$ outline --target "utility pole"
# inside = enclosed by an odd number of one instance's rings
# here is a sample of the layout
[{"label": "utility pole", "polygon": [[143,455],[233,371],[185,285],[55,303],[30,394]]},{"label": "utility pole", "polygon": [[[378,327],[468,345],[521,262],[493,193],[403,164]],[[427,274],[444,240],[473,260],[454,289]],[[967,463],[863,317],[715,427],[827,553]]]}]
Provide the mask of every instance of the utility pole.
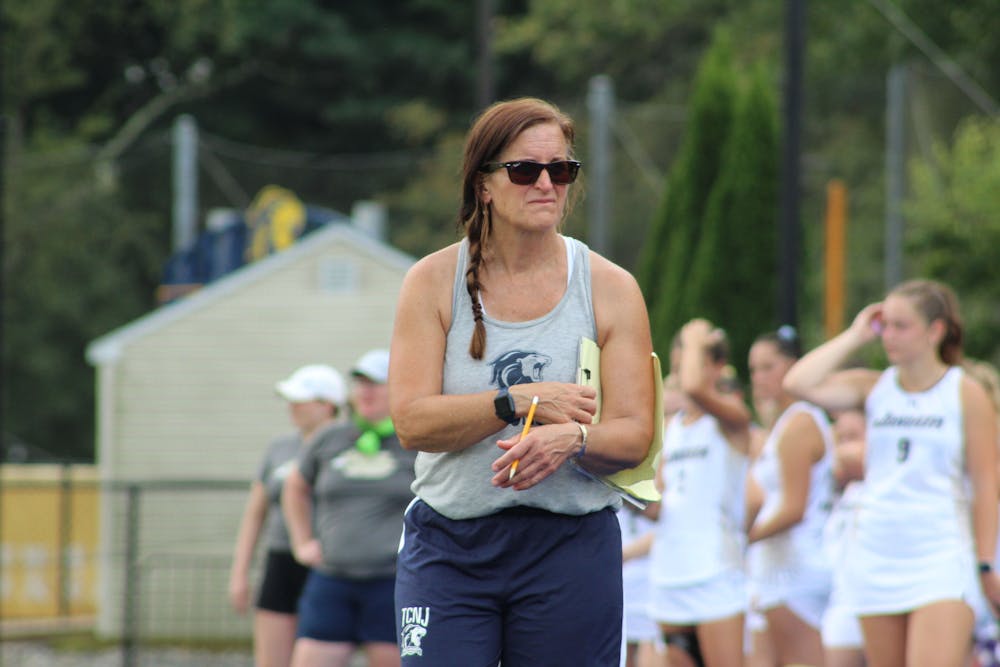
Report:
[{"label": "utility pole", "polygon": [[589,225],[587,242],[592,249],[605,256],[609,256],[608,228],[609,230],[612,205],[612,189],[611,185],[613,153],[611,125],[613,121],[614,105],[614,97],[612,79],[607,75],[598,75],[590,78],[587,100],[590,124],[589,155],[586,167],[588,190],[588,219]]},{"label": "utility pole", "polygon": [[798,316],[798,264],[801,251],[801,227],[799,206],[800,194],[800,143],[802,122],[803,78],[803,59],[805,36],[805,0],[786,0],[785,45],[785,79],[783,105],[783,136],[780,195],[779,248],[778,264],[779,270],[778,316],[781,323],[797,326]]},{"label": "utility pole", "polygon": [[905,104],[907,71],[906,66],[897,64],[891,67],[887,77],[886,142],[886,210],[884,240],[884,278],[886,291],[890,290],[902,280],[902,243],[903,229],[902,204],[905,187]]},{"label": "utility pole", "polygon": [[176,118],[173,129],[173,207],[172,216],[173,226],[172,233],[173,251],[178,252],[188,249],[194,244],[197,233],[198,192],[197,145],[197,127],[193,116],[185,114]]}]

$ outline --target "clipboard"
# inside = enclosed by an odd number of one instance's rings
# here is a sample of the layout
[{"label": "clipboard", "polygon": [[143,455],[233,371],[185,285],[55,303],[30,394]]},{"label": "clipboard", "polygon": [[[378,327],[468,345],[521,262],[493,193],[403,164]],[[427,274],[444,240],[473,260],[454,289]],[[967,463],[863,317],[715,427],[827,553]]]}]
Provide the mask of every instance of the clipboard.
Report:
[{"label": "clipboard", "polygon": [[[651,365],[654,383],[653,438],[645,458],[639,465],[608,475],[598,475],[587,470],[574,461],[577,469],[582,474],[611,488],[625,500],[644,510],[648,502],[655,502],[661,500],[661,495],[655,486],[654,478],[659,465],[663,442],[663,384],[661,363],[655,351],[651,355]],[[599,423],[601,414],[602,395],[600,375],[600,350],[595,341],[583,336],[580,341],[577,383],[594,388],[596,392],[597,409],[592,423]]]}]

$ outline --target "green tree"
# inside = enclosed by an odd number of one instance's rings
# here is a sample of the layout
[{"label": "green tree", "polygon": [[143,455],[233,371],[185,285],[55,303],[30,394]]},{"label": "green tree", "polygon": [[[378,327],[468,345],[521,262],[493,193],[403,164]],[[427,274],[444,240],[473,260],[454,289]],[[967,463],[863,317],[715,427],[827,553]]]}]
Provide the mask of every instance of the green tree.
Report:
[{"label": "green tree", "polygon": [[912,163],[912,193],[906,206],[907,224],[906,246],[912,275],[936,278],[950,284],[959,296],[965,321],[967,352],[1000,364],[1000,294],[1000,217],[996,214],[1000,207],[1000,121],[972,117],[961,124],[950,147],[940,143],[934,147],[933,160],[917,160]]},{"label": "green tree", "polygon": [[[317,0],[266,0],[249,7],[222,0],[151,0],[147,2],[60,3],[53,0],[12,0],[0,6],[3,31],[4,208],[6,227],[3,272],[6,311],[3,357],[5,430],[47,450],[86,459],[93,455],[93,372],[82,356],[86,342],[154,308],[154,290],[169,250],[169,148],[162,140],[175,114],[193,113],[207,139],[215,135],[248,144],[316,155],[342,153],[387,155],[373,160],[355,159],[347,177],[331,178],[331,171],[313,170],[305,199],[347,211],[353,201],[402,187],[415,160],[452,127],[465,123],[474,100],[473,5],[436,0],[374,1],[328,8]],[[267,172],[286,179],[290,170],[271,151],[244,151],[243,163],[272,161]],[[207,186],[200,201],[203,208],[239,204]],[[267,181],[241,183],[250,194]],[[366,168],[369,162],[388,163],[389,167]],[[279,182],[299,191],[302,182]],[[411,113],[421,99],[425,113]]]},{"label": "green tree", "polygon": [[746,378],[746,357],[753,338],[774,326],[776,290],[776,236],[778,157],[776,108],[773,82],[762,67],[757,67],[737,99],[731,133],[725,147],[720,172],[707,202],[700,240],[691,262],[690,278],[684,291],[686,311],[709,318],[729,333],[733,363]]},{"label": "green tree", "polygon": [[637,278],[643,290],[651,316],[655,349],[662,355],[667,353],[672,337],[682,324],[694,314],[684,297],[692,266],[691,256],[699,241],[706,204],[719,173],[724,148],[730,132],[736,88],[736,82],[729,42],[724,36],[720,36],[705,56],[696,76],[686,131],[679,153],[668,178],[666,197],[660,212],[651,224],[640,260]]},{"label": "green tree", "polygon": [[162,265],[165,230],[158,215],[125,209],[120,198],[93,187],[80,189],[80,183],[93,184],[93,172],[87,159],[56,169],[49,163],[22,160],[16,171],[7,170],[12,195],[7,198],[6,248],[3,265],[5,323],[3,351],[5,438],[12,435],[55,456],[84,461],[92,459],[94,424],[94,371],[84,362],[84,351],[90,340],[149,310]]},{"label": "green tree", "polygon": [[[390,237],[414,253],[451,237],[455,207],[455,148],[474,111],[476,85],[475,4],[438,0],[378,0],[334,5],[316,0],[160,0],[69,3],[52,0],[10,0],[0,5],[6,181],[3,185],[7,232],[3,271],[8,309],[3,370],[7,383],[5,413],[22,438],[85,452],[92,435],[88,421],[37,432],[44,420],[34,416],[54,391],[77,403],[65,425],[93,410],[92,372],[74,346],[153,307],[152,288],[168,250],[169,198],[166,131],[175,114],[192,113],[199,121],[205,145],[249,196],[270,181],[291,187],[309,202],[345,210],[357,199],[378,197],[390,203]],[[507,0],[495,3],[497,97],[536,94],[560,102],[580,123],[581,155],[586,156],[585,89],[591,75],[611,74],[618,96],[618,137],[631,132],[631,146],[620,139],[615,171],[613,259],[631,269],[661,195],[648,176],[673,164],[681,140],[679,117],[692,102],[692,75],[716,27],[728,28],[736,67],[779,51],[782,41],[781,5],[767,0],[700,0],[608,2],[604,0]],[[855,309],[881,293],[885,73],[892,63],[912,61],[936,87],[919,113],[943,136],[973,108],[951,84],[869,3],[817,0],[809,4],[802,205],[805,233],[803,329],[819,319],[821,299],[821,217],[825,184],[831,176],[845,179],[851,192],[849,308]],[[895,3],[995,98],[1000,97],[996,0],[964,0],[959,7],[929,0],[901,0]],[[95,317],[74,316],[56,285],[83,273],[93,285],[70,280]],[[203,175],[202,208],[242,203]],[[113,224],[117,251],[97,251],[86,234],[108,235]],[[574,234],[585,207],[579,207],[566,230]],[[117,178],[98,183],[96,165]],[[689,256],[697,247],[688,243],[675,250]]]},{"label": "green tree", "polygon": [[713,28],[726,17],[731,3],[721,0],[681,0],[670,2],[659,0],[631,0],[627,2],[608,2],[604,0],[574,0],[570,2],[530,2],[524,14],[501,18],[499,25],[497,47],[502,53],[530,53],[533,62],[550,71],[561,90],[580,89],[595,73],[608,74],[615,82],[616,94],[626,99],[647,99],[661,94],[666,87],[688,91],[688,80],[712,34]]},{"label": "green tree", "polygon": [[[885,133],[886,76],[891,66],[906,63],[911,69],[906,103],[908,152],[918,155],[936,140],[950,137],[959,119],[980,110],[870,2],[845,3],[834,0],[820,0],[809,3],[806,69],[807,81],[803,144],[802,218],[805,243],[803,248],[801,318],[803,334],[808,341],[822,338],[823,288],[823,213],[826,183],[832,178],[843,179],[849,190],[849,231],[847,241],[847,318],[884,293]],[[971,0],[958,6],[924,0],[902,0],[891,2],[996,99],[1000,99],[1000,69],[996,68],[1000,43],[986,36],[1000,30],[1000,14],[989,0]]]}]

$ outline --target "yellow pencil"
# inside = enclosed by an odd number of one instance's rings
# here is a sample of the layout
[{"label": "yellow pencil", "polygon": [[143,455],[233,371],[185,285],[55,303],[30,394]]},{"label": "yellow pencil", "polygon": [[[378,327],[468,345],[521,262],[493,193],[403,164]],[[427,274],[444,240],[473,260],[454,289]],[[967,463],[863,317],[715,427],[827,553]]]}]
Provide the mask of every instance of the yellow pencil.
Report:
[{"label": "yellow pencil", "polygon": [[[533,397],[524,425],[521,435],[521,441],[525,438],[529,432],[535,412],[537,406],[540,398],[537,395]],[[516,473],[520,459],[515,459],[510,468],[508,480],[512,479]]]}]

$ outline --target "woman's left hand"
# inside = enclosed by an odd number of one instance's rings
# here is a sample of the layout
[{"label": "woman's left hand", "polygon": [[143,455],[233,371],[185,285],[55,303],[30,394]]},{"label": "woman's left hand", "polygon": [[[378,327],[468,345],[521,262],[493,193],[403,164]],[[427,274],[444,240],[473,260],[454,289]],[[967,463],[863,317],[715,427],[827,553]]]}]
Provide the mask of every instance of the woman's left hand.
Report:
[{"label": "woman's left hand", "polygon": [[[497,445],[505,451],[492,465],[492,470],[496,473],[492,479],[493,486],[504,488],[512,487],[516,490],[524,490],[532,487],[542,481],[554,472],[578,451],[581,438],[581,431],[575,422],[543,425],[533,428],[522,441],[520,434],[505,440],[498,440]],[[510,469],[516,459],[518,465],[515,476],[510,479]]]}]

